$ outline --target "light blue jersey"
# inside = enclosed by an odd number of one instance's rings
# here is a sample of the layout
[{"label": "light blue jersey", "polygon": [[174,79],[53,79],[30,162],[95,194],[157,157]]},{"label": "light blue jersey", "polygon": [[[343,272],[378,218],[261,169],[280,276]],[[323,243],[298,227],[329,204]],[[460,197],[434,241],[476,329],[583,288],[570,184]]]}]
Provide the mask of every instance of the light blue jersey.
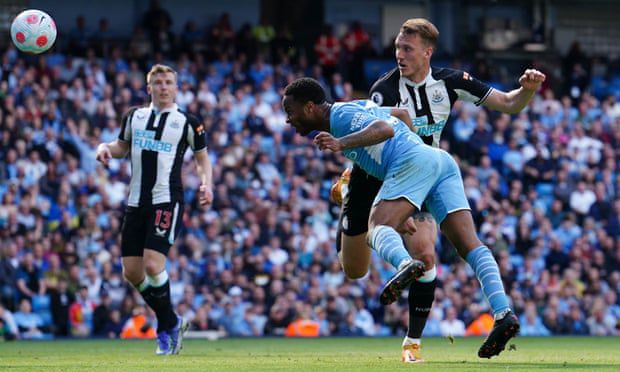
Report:
[{"label": "light blue jersey", "polygon": [[359,165],[364,171],[380,180],[384,180],[389,166],[395,160],[399,158],[409,150],[416,146],[423,145],[421,138],[411,131],[407,125],[395,117],[390,115],[390,108],[377,106],[372,100],[359,100],[343,103],[334,103],[330,113],[330,132],[334,137],[339,138],[362,130],[377,120],[383,120],[393,126],[395,132],[393,137],[383,142],[371,146],[354,148],[343,151],[344,155]]},{"label": "light blue jersey", "polygon": [[442,222],[446,215],[459,210],[470,209],[465,193],[460,171],[454,159],[445,151],[425,145],[420,137],[411,131],[405,123],[390,115],[390,108],[378,106],[371,101],[362,100],[345,103],[337,103],[333,105],[330,115],[330,133],[337,138],[362,130],[376,120],[384,120],[393,126],[395,133],[393,137],[376,145],[351,149],[343,151],[344,155],[353,161],[369,174],[384,182],[376,197],[375,204],[382,200],[406,199],[419,210],[425,201],[427,207],[438,223]]}]

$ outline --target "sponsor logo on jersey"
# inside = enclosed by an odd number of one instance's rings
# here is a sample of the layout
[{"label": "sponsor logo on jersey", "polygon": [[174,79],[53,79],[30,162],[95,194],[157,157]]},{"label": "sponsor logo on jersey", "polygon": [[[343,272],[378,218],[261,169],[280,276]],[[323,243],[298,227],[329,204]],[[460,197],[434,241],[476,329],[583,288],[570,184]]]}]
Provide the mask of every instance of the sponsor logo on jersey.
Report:
[{"label": "sponsor logo on jersey", "polygon": [[370,99],[378,105],[382,105],[383,101],[383,97],[381,93],[379,92],[373,92]]},{"label": "sponsor logo on jersey", "polygon": [[361,128],[362,125],[368,120],[374,118],[368,114],[364,112],[359,112],[354,114],[352,119],[351,122],[351,129],[352,131],[356,131]]},{"label": "sponsor logo on jersey", "polygon": [[431,99],[432,103],[437,104],[443,101],[444,97],[438,90],[435,90],[432,95]]},{"label": "sponsor logo on jersey", "polygon": [[402,101],[400,105],[401,107],[406,106],[409,102],[409,98],[407,97],[405,97]]},{"label": "sponsor logo on jersey", "polygon": [[169,125],[173,128],[176,129],[180,128],[180,122],[176,120],[174,121]]},{"label": "sponsor logo on jersey", "polygon": [[146,116],[147,115],[143,112],[138,112],[136,115],[137,119],[140,119],[141,120],[145,118]]},{"label": "sponsor logo on jersey", "polygon": [[434,133],[441,132],[445,126],[446,122],[447,121],[443,120],[436,123],[426,125],[422,125],[418,124],[414,121],[414,124],[416,128],[416,133],[420,136],[429,136],[433,134]]},{"label": "sponsor logo on jersey", "polygon": [[170,143],[157,140],[154,139],[155,135],[155,131],[146,130],[142,130],[136,129],[134,135],[133,144],[139,148],[145,150],[160,152],[172,152],[172,144]]}]

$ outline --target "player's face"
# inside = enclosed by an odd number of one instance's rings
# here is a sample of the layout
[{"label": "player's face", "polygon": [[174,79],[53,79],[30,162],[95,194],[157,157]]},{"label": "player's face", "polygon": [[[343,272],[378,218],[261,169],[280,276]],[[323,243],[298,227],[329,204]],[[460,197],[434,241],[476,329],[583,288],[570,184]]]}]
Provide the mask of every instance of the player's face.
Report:
[{"label": "player's face", "polygon": [[169,107],[175,102],[177,91],[177,82],[175,76],[172,72],[168,72],[164,73],[159,73],[152,76],[147,88],[148,92],[151,96],[154,105],[161,108]]},{"label": "player's face", "polygon": [[395,54],[399,70],[401,76],[414,80],[415,77],[421,73],[426,74],[430,64],[430,58],[432,54],[432,48],[427,45],[417,34],[407,34],[399,33],[395,41]]},{"label": "player's face", "polygon": [[284,96],[282,103],[283,108],[287,116],[287,123],[294,127],[297,132],[302,135],[306,135],[315,129],[312,121],[309,117],[309,114],[311,102],[309,102],[304,105],[294,100],[292,96]]}]

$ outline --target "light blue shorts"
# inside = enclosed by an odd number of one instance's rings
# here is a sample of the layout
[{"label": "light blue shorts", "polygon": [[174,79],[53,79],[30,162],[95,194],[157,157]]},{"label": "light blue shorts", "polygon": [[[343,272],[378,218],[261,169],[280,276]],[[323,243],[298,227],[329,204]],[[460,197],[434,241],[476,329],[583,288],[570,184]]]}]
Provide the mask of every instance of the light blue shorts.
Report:
[{"label": "light blue shorts", "polygon": [[389,168],[381,188],[374,201],[375,205],[381,200],[393,200],[401,198],[405,198],[419,210],[424,202],[437,223],[441,223],[447,215],[459,210],[471,210],[466,197],[460,171],[457,164],[450,154],[442,150],[425,145],[415,146],[405,155],[395,161]]}]

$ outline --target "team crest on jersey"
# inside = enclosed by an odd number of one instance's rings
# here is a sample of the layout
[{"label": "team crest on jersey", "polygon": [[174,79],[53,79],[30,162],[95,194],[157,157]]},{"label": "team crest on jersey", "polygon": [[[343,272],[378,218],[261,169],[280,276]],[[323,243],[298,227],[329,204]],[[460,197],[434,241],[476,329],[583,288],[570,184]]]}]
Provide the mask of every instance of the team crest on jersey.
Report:
[{"label": "team crest on jersey", "polygon": [[431,100],[435,104],[442,102],[444,98],[438,90],[435,90],[433,93]]},{"label": "team crest on jersey", "polygon": [[174,121],[169,125],[173,128],[176,129],[180,128],[180,122],[176,120]]},{"label": "team crest on jersey", "polygon": [[379,92],[373,92],[371,96],[371,100],[377,104],[377,105],[381,106],[383,102],[383,97],[381,93]]}]

